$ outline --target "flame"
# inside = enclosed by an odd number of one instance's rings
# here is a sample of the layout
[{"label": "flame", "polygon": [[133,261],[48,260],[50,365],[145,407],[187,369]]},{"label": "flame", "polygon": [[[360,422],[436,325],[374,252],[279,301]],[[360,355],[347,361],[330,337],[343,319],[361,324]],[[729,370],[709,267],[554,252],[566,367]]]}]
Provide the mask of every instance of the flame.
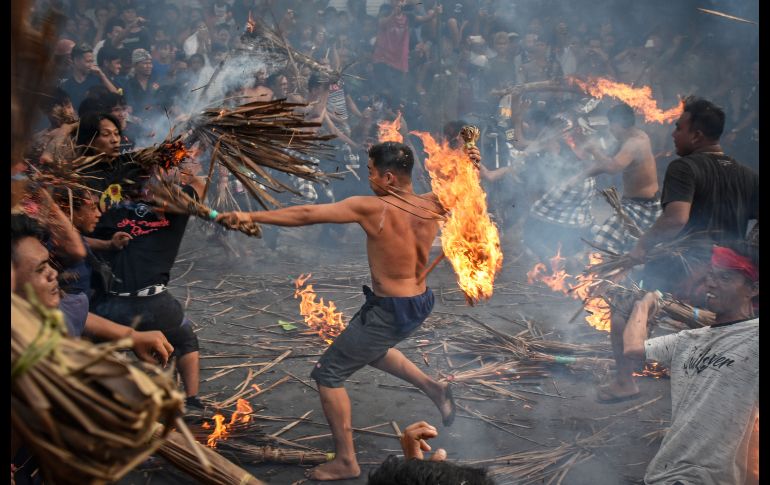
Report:
[{"label": "flame", "polygon": [[399,111],[397,117],[392,123],[384,120],[378,123],[378,139],[380,143],[385,142],[394,142],[403,143],[403,137],[399,131],[401,127],[401,114]]},{"label": "flame", "polygon": [[248,18],[246,26],[246,31],[249,33],[253,33],[256,26],[256,23],[253,18],[252,15],[251,11],[249,11],[248,16]]},{"label": "flame", "polygon": [[658,108],[656,100],[652,96],[652,89],[648,86],[643,86],[638,88],[604,78],[590,78],[585,82],[575,78],[568,78],[584,91],[592,96],[599,98],[606,96],[614,97],[624,102],[642,114],[647,122],[668,123],[678,118],[683,113],[683,103],[664,111]]},{"label": "flame", "polygon": [[336,305],[330,300],[326,306],[322,297],[318,303],[316,300],[316,295],[311,284],[304,288],[301,288],[312,275],[308,274],[306,275],[300,275],[295,281],[295,291],[294,298],[301,297],[300,308],[300,312],[308,326],[317,331],[327,344],[331,344],[336,337],[342,332],[346,326],[342,319],[343,316],[341,312],[336,312]]},{"label": "flame", "polygon": [[641,377],[654,377],[655,379],[659,379],[662,377],[669,377],[670,375],[669,370],[659,363],[657,362],[646,362],[644,368],[639,372],[633,372],[632,376]]},{"label": "flame", "polygon": [[[571,294],[574,299],[584,300],[584,308],[589,314],[585,319],[587,323],[598,330],[609,332],[611,325],[611,313],[609,304],[602,298],[590,296],[592,288],[600,282],[594,274],[585,275],[581,274],[574,277],[566,272],[563,267],[565,259],[560,256],[560,244],[557,253],[550,261],[552,274],[548,275],[546,266],[542,263],[537,263],[527,274],[529,284],[541,282],[548,286],[551,290],[567,294]],[[591,253],[589,257],[588,267],[600,263],[602,259],[600,253]],[[575,284],[569,283],[567,279],[574,280]]]},{"label": "flame", "polygon": [[[207,438],[207,445],[212,448],[216,448],[216,443],[221,440],[226,440],[233,426],[239,423],[248,423],[251,419],[250,413],[254,412],[248,401],[241,399],[237,400],[236,410],[232,415],[229,423],[225,424],[225,418],[223,414],[218,413],[213,417],[215,424],[215,429]],[[211,425],[208,423],[204,423],[200,426],[205,429],[210,429]]]},{"label": "flame", "polygon": [[424,163],[430,174],[432,190],[444,208],[451,211],[441,231],[441,237],[443,252],[452,265],[457,276],[458,284],[464,293],[469,304],[492,297],[495,274],[501,269],[503,259],[498,230],[488,215],[486,197],[480,183],[479,170],[469,160],[464,150],[451,149],[446,141],[439,145],[428,133],[410,132],[420,138],[428,155]]},{"label": "flame", "polygon": [[216,442],[220,440],[225,440],[228,434],[226,425],[224,425],[225,417],[219,413],[214,416],[214,420],[216,424],[215,429],[208,437],[207,441],[207,445],[212,448],[216,448]]}]

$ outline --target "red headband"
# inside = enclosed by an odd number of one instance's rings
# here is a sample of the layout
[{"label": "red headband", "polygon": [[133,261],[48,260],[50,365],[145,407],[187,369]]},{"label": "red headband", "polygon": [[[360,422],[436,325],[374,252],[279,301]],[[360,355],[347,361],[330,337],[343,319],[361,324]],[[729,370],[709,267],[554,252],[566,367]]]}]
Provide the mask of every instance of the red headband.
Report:
[{"label": "red headband", "polygon": [[749,258],[745,257],[726,247],[714,246],[711,261],[712,265],[716,268],[740,271],[745,276],[753,282],[757,282],[759,278],[759,269],[753,264]]}]

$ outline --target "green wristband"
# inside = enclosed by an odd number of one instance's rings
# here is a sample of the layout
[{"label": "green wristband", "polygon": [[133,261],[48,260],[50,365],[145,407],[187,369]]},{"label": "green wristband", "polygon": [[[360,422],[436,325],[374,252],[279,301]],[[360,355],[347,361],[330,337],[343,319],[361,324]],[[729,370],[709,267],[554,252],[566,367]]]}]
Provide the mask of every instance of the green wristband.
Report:
[{"label": "green wristband", "polygon": [[211,220],[215,220],[219,214],[217,211],[212,209],[209,213],[209,217]]}]

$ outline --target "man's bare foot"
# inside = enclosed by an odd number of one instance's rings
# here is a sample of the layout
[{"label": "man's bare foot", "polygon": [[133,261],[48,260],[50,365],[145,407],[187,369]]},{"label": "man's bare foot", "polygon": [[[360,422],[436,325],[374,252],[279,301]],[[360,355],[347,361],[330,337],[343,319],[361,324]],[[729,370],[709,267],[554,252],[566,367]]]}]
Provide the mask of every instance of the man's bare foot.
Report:
[{"label": "man's bare foot", "polygon": [[612,403],[619,402],[636,398],[640,393],[639,389],[635,382],[631,380],[626,384],[619,383],[618,381],[614,380],[612,382],[601,387],[597,388],[597,401],[601,403]]},{"label": "man's bare foot", "polygon": [[306,477],[315,480],[324,481],[357,478],[360,474],[360,468],[355,458],[351,461],[340,458],[336,458],[330,462],[315,467],[305,472]]},{"label": "man's bare foot", "polygon": [[435,395],[430,397],[436,405],[441,414],[443,426],[451,426],[454,421],[456,408],[452,394],[451,384],[447,382],[442,384],[439,392]]}]

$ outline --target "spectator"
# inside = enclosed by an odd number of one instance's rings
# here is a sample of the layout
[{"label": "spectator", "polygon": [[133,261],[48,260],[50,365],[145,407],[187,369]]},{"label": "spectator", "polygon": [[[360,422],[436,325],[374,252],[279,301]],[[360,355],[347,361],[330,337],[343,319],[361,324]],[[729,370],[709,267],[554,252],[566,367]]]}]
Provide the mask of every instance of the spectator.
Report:
[{"label": "spectator", "polygon": [[79,106],[83,99],[85,99],[87,90],[94,86],[102,85],[112,92],[117,92],[117,88],[112,83],[102,70],[94,63],[94,57],[92,47],[82,44],[73,49],[72,54],[72,76],[61,83],[60,87],[69,95],[73,105]]},{"label": "spectator", "polygon": [[129,106],[132,110],[133,115],[140,119],[148,119],[159,112],[156,100],[156,93],[160,86],[153,76],[153,59],[149,52],[143,49],[135,49],[132,55],[133,74],[128,77],[125,83],[124,95]]}]

